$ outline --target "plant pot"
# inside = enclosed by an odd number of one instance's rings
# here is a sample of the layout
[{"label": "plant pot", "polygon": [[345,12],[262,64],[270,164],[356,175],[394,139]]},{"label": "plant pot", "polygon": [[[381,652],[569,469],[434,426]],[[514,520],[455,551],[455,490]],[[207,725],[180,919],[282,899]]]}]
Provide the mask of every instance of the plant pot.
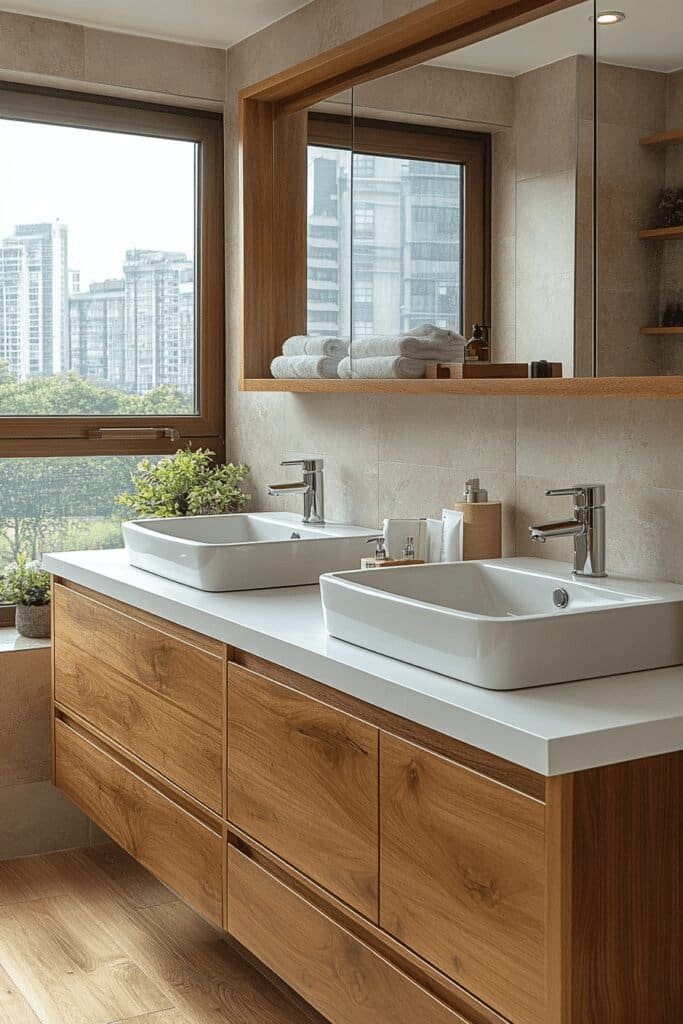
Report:
[{"label": "plant pot", "polygon": [[18,604],[15,610],[15,625],[18,632],[24,637],[40,639],[51,637],[51,612],[50,605],[24,605]]}]

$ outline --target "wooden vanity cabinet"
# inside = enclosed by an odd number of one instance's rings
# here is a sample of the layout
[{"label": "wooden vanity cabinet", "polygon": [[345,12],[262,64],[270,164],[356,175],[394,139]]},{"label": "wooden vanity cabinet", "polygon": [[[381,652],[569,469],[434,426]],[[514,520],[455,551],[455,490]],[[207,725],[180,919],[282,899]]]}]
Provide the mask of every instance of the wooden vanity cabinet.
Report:
[{"label": "wooden vanity cabinet", "polygon": [[233,663],[229,668],[228,703],[228,820],[374,921],[378,915],[378,729],[352,716]]},{"label": "wooden vanity cabinet", "polygon": [[54,693],[55,783],[125,849],[309,1001],[332,1024],[667,1024],[683,1021],[682,959],[683,752],[549,778],[405,720],[317,682],[59,580],[54,591]]}]

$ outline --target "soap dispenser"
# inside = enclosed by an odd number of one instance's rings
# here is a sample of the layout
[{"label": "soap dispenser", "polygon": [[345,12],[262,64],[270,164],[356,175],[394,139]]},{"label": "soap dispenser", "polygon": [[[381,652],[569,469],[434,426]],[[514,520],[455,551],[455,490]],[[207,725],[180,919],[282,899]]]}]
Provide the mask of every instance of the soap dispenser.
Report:
[{"label": "soap dispenser", "polygon": [[455,503],[454,507],[463,514],[463,560],[500,558],[502,554],[502,503],[498,501],[489,501],[487,491],[480,487],[480,478],[473,478],[466,481],[462,500]]}]

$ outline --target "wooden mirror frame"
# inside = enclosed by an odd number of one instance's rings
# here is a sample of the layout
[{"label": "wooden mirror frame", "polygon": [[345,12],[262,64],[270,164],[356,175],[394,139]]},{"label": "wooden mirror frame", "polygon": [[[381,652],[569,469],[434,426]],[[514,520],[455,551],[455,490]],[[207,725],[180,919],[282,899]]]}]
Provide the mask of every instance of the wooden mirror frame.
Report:
[{"label": "wooden mirror frame", "polygon": [[242,90],[238,96],[242,215],[241,350],[240,390],[251,391],[402,393],[406,394],[443,393],[671,398],[683,398],[683,376],[593,377],[534,379],[464,380],[366,380],[274,379],[267,376],[271,359],[280,352],[283,339],[306,330],[306,164],[307,108],[352,87],[413,66],[552,13],[575,6],[584,0],[438,0]]}]

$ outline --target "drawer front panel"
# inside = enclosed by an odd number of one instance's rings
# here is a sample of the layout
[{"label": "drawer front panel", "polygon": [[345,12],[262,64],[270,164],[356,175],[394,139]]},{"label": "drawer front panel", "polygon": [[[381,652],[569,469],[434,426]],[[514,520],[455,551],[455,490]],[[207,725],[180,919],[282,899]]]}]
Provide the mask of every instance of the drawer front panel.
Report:
[{"label": "drawer front panel", "polygon": [[467,1024],[466,1020],[427,992],[372,949],[232,846],[228,850],[228,932],[287,983],[333,1024]]},{"label": "drawer front panel", "polygon": [[55,642],[54,673],[55,701],[73,711],[216,812],[222,812],[222,784],[223,664],[218,658],[80,594],[57,585],[55,605]]},{"label": "drawer front panel", "polygon": [[545,868],[544,806],[534,800],[398,738],[382,733],[380,766],[381,788],[381,863],[380,922],[383,928],[516,1024],[540,1024],[544,1019],[545,980],[544,920]]},{"label": "drawer front panel", "polygon": [[228,817],[234,824],[334,894],[372,919],[377,921],[378,819],[378,730],[346,714],[231,663],[229,670],[228,699]]},{"label": "drawer front panel", "polygon": [[62,721],[55,720],[55,784],[123,848],[207,919],[219,926],[222,921],[222,837],[137,776],[113,757]]}]

